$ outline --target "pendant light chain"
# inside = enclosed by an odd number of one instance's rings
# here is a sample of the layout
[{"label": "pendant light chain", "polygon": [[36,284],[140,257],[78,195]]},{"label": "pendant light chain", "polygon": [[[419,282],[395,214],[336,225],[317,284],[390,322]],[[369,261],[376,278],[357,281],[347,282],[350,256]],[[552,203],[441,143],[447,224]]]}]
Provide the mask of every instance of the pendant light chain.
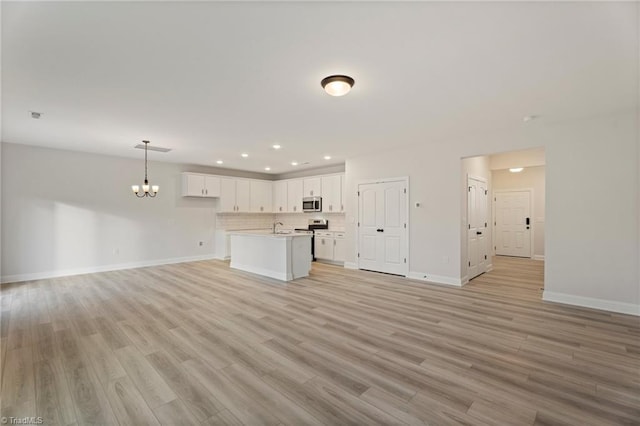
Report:
[{"label": "pendant light chain", "polygon": [[147,163],[147,155],[148,141],[144,141],[145,145],[145,184],[149,183],[148,182],[147,172],[148,168]]}]

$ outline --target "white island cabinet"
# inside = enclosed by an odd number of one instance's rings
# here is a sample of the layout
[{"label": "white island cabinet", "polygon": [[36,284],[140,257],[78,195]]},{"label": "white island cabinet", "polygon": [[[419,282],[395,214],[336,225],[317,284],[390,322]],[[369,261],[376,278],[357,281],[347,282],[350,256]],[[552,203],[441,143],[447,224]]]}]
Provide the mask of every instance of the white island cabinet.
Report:
[{"label": "white island cabinet", "polygon": [[231,258],[230,267],[284,281],[288,281],[307,276],[311,268],[311,235],[306,233],[280,233],[274,234],[267,231],[239,231],[230,233],[231,239]]}]

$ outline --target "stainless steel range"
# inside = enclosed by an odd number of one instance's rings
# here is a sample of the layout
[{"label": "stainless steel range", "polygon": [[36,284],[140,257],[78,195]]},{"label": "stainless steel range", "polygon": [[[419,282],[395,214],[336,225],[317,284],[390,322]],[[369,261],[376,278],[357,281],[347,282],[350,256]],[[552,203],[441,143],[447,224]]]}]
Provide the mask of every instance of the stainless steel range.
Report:
[{"label": "stainless steel range", "polygon": [[312,260],[314,261],[316,260],[315,255],[315,249],[314,234],[313,236],[315,230],[324,230],[328,229],[328,219],[309,219],[308,226],[307,228],[298,228],[294,230],[297,232],[306,232],[312,234],[311,243],[311,248]]}]

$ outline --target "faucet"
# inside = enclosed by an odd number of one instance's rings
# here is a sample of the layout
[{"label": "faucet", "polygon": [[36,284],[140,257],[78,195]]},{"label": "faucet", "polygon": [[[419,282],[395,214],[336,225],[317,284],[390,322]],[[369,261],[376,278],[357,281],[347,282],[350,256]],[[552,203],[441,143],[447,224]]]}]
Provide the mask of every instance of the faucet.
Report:
[{"label": "faucet", "polygon": [[277,233],[276,232],[276,228],[278,224],[279,225],[283,226],[283,223],[281,222],[274,222],[273,225],[273,234]]}]

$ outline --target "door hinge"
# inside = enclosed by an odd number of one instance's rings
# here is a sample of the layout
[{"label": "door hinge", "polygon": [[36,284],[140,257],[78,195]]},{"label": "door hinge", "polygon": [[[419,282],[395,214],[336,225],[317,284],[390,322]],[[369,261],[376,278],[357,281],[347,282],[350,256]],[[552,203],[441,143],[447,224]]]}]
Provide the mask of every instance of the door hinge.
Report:
[{"label": "door hinge", "polygon": [[407,228],[407,224],[405,222],[404,224],[404,228],[406,229]]},{"label": "door hinge", "polygon": [[357,257],[359,258],[360,257],[360,253],[357,253]]},{"label": "door hinge", "polygon": [[468,229],[470,229],[470,224],[468,224]]},{"label": "door hinge", "polygon": [[495,220],[494,222],[494,226],[498,225],[497,224]]},{"label": "door hinge", "polygon": [[357,196],[360,196],[360,191],[357,191]]},{"label": "door hinge", "polygon": [[469,193],[471,189],[471,188],[469,185],[468,190]]},{"label": "door hinge", "polygon": [[484,255],[484,259],[486,260],[487,259],[487,255]]},{"label": "door hinge", "polygon": [[358,221],[357,226],[360,227],[360,222],[359,223]]},{"label": "door hinge", "polygon": [[497,248],[498,247],[494,246],[494,250],[497,250]]},{"label": "door hinge", "polygon": [[407,263],[407,259],[405,257],[404,259],[404,263]]},{"label": "door hinge", "polygon": [[497,201],[497,198],[494,197],[494,201]]},{"label": "door hinge", "polygon": [[488,193],[487,189],[486,191],[485,189],[484,194],[487,195]]},{"label": "door hinge", "polygon": [[469,260],[468,265],[471,266],[471,262]]},{"label": "door hinge", "polygon": [[406,188],[404,188],[404,194],[408,193],[407,192]]},{"label": "door hinge", "polygon": [[485,222],[485,229],[487,226],[487,222]]}]

